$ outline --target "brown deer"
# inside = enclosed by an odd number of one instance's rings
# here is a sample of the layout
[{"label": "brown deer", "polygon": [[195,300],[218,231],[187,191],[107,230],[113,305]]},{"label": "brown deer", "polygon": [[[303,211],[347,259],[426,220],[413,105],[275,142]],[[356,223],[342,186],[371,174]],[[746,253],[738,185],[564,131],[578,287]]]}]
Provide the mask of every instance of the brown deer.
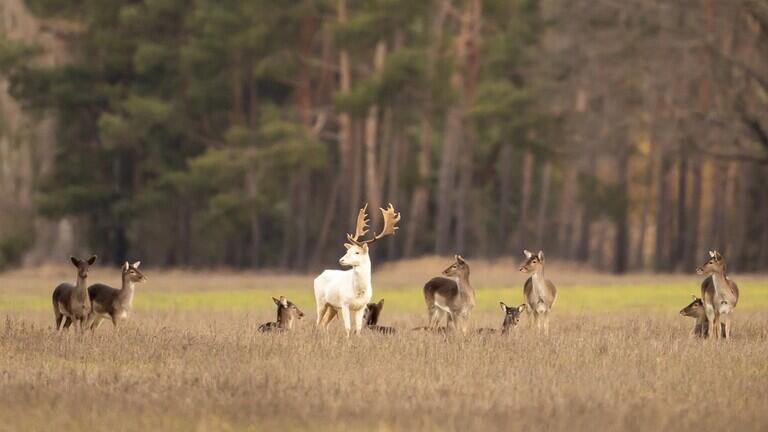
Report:
[{"label": "brown deer", "polygon": [[88,288],[88,294],[92,304],[92,309],[88,319],[88,325],[93,332],[99,327],[104,319],[107,318],[111,320],[114,328],[117,328],[119,321],[126,320],[131,312],[135,289],[135,284],[144,282],[148,279],[140,272],[138,268],[142,262],[138,261],[132,264],[125,262],[122,268],[122,284],[120,290],[107,285],[99,283],[92,285]]},{"label": "brown deer", "polygon": [[[511,329],[517,326],[521,315],[527,308],[526,304],[522,304],[516,307],[509,307],[504,302],[500,302],[500,306],[505,315],[501,330],[500,331],[502,335],[508,334]],[[498,329],[486,328],[477,329],[477,333],[482,334],[494,334],[499,331]]]},{"label": "brown deer", "polygon": [[80,325],[81,330],[85,329],[85,325],[89,314],[91,310],[91,305],[87,290],[87,286],[86,282],[90,266],[92,266],[98,257],[94,255],[87,260],[82,260],[73,256],[69,257],[71,262],[77,269],[77,275],[76,284],[64,283],[59,284],[54,290],[52,294],[52,304],[55,317],[56,329],[60,328],[63,318],[66,317],[66,321],[64,322],[63,329],[68,329],[73,322],[78,321]]},{"label": "brown deer", "polygon": [[721,322],[724,327],[724,332],[715,332],[716,338],[729,338],[731,329],[730,314],[737,305],[739,297],[739,290],[737,284],[726,276],[726,260],[717,250],[709,252],[710,258],[702,265],[696,269],[697,274],[709,276],[701,283],[701,296],[704,306],[709,329],[720,328]]},{"label": "brown deer", "polygon": [[470,271],[469,264],[459,255],[455,255],[455,262],[441,273],[446,277],[436,277],[428,281],[423,288],[424,297],[429,316],[429,327],[434,330],[438,328],[442,318],[447,317],[447,329],[458,330],[466,334],[468,326],[468,322],[471,312],[475,305],[475,293],[469,281]]},{"label": "brown deer", "polygon": [[384,305],[384,299],[382,299],[377,303],[369,303],[366,308],[363,318],[366,328],[373,331],[388,335],[395,334],[397,330],[392,327],[378,325],[379,318]]},{"label": "brown deer", "polygon": [[557,297],[557,291],[555,285],[549,280],[544,278],[544,256],[543,251],[539,251],[538,254],[532,254],[529,250],[524,250],[525,260],[519,268],[520,272],[533,274],[525,281],[523,292],[525,302],[529,316],[532,314],[537,327],[540,330],[543,324],[545,334],[549,334],[549,313],[555,302]]},{"label": "brown deer", "polygon": [[[708,337],[709,329],[704,305],[702,300],[694,295],[692,295],[692,302],[680,311],[680,315],[682,316],[694,318],[695,322],[694,326],[690,333],[691,336],[704,338]],[[721,322],[721,332],[724,332],[724,326]]]},{"label": "brown deer", "polygon": [[265,323],[258,327],[259,332],[281,332],[293,330],[295,320],[303,319],[304,313],[292,302],[288,300],[282,295],[279,299],[272,297],[277,307],[277,321]]}]

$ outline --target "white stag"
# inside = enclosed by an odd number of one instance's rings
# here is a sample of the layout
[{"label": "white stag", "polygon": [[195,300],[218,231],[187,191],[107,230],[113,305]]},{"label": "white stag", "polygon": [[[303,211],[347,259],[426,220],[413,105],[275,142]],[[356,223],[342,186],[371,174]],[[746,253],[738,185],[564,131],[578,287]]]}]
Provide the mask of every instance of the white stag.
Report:
[{"label": "white stag", "polygon": [[395,211],[394,207],[390,203],[387,209],[380,209],[383,216],[383,227],[382,232],[367,240],[360,240],[368,231],[367,204],[358,212],[355,235],[347,234],[348,243],[343,244],[347,250],[346,254],[340,258],[339,263],[343,266],[350,266],[351,270],[324,270],[314,281],[314,287],[317,309],[317,325],[324,331],[340,310],[346,332],[348,337],[354,325],[354,332],[359,333],[362,327],[364,311],[372,296],[371,267],[371,262],[369,254],[369,245],[389,235],[393,235],[398,228],[396,224],[400,221],[400,214]]}]

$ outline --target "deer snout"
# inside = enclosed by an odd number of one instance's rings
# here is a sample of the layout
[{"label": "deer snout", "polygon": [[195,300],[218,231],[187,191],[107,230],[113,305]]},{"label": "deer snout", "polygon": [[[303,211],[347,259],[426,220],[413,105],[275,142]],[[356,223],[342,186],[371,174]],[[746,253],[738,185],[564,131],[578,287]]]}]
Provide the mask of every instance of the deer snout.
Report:
[{"label": "deer snout", "polygon": [[699,275],[703,275],[704,273],[704,271],[702,267],[697,267],[696,269],[696,273]]},{"label": "deer snout", "polygon": [[520,267],[519,267],[518,271],[523,272],[525,272],[525,268],[526,267],[522,266]]}]

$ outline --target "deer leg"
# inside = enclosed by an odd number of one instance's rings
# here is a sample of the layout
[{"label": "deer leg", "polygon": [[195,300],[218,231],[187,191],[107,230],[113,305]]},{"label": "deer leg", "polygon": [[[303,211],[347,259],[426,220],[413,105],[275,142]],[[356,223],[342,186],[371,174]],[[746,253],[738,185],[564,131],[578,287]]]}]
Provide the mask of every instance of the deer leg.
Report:
[{"label": "deer leg", "polygon": [[63,320],[63,314],[59,313],[61,312],[56,311],[55,314],[55,323],[56,321],[55,329],[58,330],[59,330],[60,327]]},{"label": "deer leg", "polygon": [[67,329],[71,326],[72,322],[72,320],[70,317],[66,317],[63,327],[63,329]]},{"label": "deer leg", "polygon": [[[705,304],[705,310],[707,325],[707,337],[713,337],[712,333],[712,329],[716,329],[713,325],[715,320],[715,314],[714,307],[709,304]],[[715,331],[718,335],[719,338],[719,332]]]},{"label": "deer leg", "polygon": [[714,318],[712,326],[709,328],[714,329],[714,331],[717,339],[721,339],[722,338],[721,325],[721,319],[719,314],[716,314]]},{"label": "deer leg", "polygon": [[322,322],[328,306],[326,305],[322,305],[318,304],[317,307],[317,315],[316,324],[319,328],[320,327]]},{"label": "deer leg", "polygon": [[429,323],[428,328],[433,329],[438,328],[441,317],[441,310],[435,306],[432,306],[430,310],[429,311],[430,316],[429,317]]},{"label": "deer leg", "polygon": [[364,307],[363,309],[356,310],[351,312],[352,314],[353,321],[354,325],[354,330],[356,334],[359,334],[362,329],[363,315],[365,311]]},{"label": "deer leg", "polygon": [[351,327],[351,316],[350,310],[348,305],[342,305],[341,311],[342,313],[342,317],[347,337],[351,336],[350,335]]},{"label": "deer leg", "polygon": [[332,320],[337,316],[338,312],[335,308],[329,305],[328,305],[325,313],[324,318],[323,328],[326,329]]},{"label": "deer leg", "polygon": [[103,318],[99,316],[96,316],[92,321],[91,325],[90,326],[90,330],[93,332],[100,326],[103,320]]},{"label": "deer leg", "polygon": [[543,323],[545,337],[549,335],[549,313],[547,312],[545,312],[542,317]]}]

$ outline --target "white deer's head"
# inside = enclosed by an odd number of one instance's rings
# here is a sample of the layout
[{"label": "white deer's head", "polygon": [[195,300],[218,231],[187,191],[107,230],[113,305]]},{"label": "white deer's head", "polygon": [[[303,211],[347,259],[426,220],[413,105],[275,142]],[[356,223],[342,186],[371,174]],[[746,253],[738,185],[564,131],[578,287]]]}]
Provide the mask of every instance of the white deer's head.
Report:
[{"label": "white deer's head", "polygon": [[363,264],[370,264],[369,249],[368,245],[386,236],[393,235],[398,228],[396,225],[400,219],[400,214],[396,212],[392,204],[386,209],[381,208],[383,219],[383,227],[381,233],[377,234],[372,238],[367,240],[360,240],[368,231],[367,204],[358,212],[355,234],[347,234],[348,243],[344,245],[347,250],[346,254],[340,258],[339,263],[344,266],[356,267]]}]

